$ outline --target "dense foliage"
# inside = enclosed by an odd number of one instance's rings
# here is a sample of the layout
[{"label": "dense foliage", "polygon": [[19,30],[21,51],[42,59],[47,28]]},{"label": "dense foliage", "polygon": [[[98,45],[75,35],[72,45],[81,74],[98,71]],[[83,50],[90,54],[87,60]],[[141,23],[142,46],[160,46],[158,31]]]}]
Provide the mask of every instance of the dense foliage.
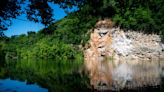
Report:
[{"label": "dense foliage", "polygon": [[1,61],[5,59],[4,56],[5,58],[5,54],[4,50],[5,46],[5,42],[4,38],[0,38],[0,57]]},{"label": "dense foliage", "polygon": [[47,28],[41,30],[37,33],[30,31],[26,34],[28,35],[23,34],[18,36],[15,35],[10,38],[6,38],[3,48],[3,50],[5,53],[6,58],[10,58],[14,59],[21,58],[34,58],[51,59],[55,59],[55,61],[82,61],[83,58],[82,53],[78,48],[78,45],[81,44],[85,43],[88,39],[88,35],[90,34],[86,34],[89,28],[90,29],[95,23],[97,18],[94,18],[90,16],[83,18],[81,16],[77,16],[76,18],[77,13],[72,13],[63,19],[58,21]]},{"label": "dense foliage", "polygon": [[48,27],[44,29],[39,31],[38,33],[32,32],[28,32],[28,35],[13,36],[10,38],[6,38],[5,40],[1,41],[0,46],[1,56],[5,54],[6,58],[19,58],[17,57],[24,58],[45,58],[43,59],[49,58],[59,60],[63,59],[65,61],[75,60],[80,59],[80,61],[82,57],[82,53],[77,49],[78,45],[82,44],[82,45],[88,40],[89,36],[88,30],[92,28],[95,24],[97,20],[97,19],[110,18],[115,22],[115,26],[119,26],[123,28],[128,30],[131,29],[136,30],[143,31],[147,33],[156,33],[161,34],[161,38],[163,38],[164,40],[164,27],[163,23],[164,19],[163,14],[164,16],[164,1],[162,0],[80,0],[79,10],[73,13],[68,14],[68,16],[52,24]]},{"label": "dense foliage", "polygon": [[152,32],[157,32],[157,33],[161,31],[162,32],[164,31],[164,27],[163,23],[164,19],[164,1],[162,0],[87,0],[87,1],[83,8],[86,8],[87,13],[88,13],[94,16],[98,16],[104,18],[111,18],[116,22],[116,26],[120,26],[123,28],[136,30],[140,30],[151,33]]}]

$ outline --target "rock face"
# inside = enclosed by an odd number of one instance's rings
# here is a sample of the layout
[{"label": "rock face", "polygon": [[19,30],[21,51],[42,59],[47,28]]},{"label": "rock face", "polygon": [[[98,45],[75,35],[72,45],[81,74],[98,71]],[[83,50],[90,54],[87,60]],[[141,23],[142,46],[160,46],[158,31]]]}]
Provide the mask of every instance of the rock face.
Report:
[{"label": "rock face", "polygon": [[147,86],[155,86],[160,84],[161,76],[162,75],[164,75],[162,68],[164,68],[164,54],[163,50],[164,45],[161,42],[160,36],[155,34],[145,34],[141,32],[131,31],[125,31],[119,28],[112,28],[112,24],[111,20],[110,21],[109,19],[100,21],[96,24],[96,28],[92,29],[92,31],[90,37],[89,43],[84,51],[84,59],[85,59],[84,63],[87,71],[88,71],[90,79],[90,84],[95,88],[93,89],[104,90],[112,90],[117,89],[115,90],[126,88],[133,88]]}]

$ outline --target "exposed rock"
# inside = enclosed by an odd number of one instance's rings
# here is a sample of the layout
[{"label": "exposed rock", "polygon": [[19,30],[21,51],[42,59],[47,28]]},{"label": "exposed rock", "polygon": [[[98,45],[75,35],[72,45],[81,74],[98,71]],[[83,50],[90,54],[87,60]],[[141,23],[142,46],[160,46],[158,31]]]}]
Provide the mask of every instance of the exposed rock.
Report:
[{"label": "exposed rock", "polygon": [[104,19],[106,20],[101,20],[96,23],[95,27],[100,28],[112,28],[113,26],[113,21],[112,23],[111,19]]},{"label": "exposed rock", "polygon": [[160,75],[164,75],[164,64],[162,58],[164,59],[164,52],[163,50],[164,46],[161,42],[160,36],[156,34],[145,34],[141,32],[131,31],[125,31],[119,28],[112,28],[112,24],[111,20],[102,20],[104,21],[99,21],[96,25],[96,27],[93,31],[90,36],[90,39],[88,47],[84,52],[85,59],[84,63],[87,71],[88,71],[90,79],[91,85],[92,85],[97,89],[111,89],[116,88],[114,89],[131,88],[158,85],[160,84]]}]

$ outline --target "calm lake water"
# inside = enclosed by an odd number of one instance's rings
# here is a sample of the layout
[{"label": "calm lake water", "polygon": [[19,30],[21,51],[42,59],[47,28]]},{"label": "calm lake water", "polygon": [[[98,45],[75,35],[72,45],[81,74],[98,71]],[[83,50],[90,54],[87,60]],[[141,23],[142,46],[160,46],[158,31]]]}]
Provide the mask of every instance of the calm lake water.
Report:
[{"label": "calm lake water", "polygon": [[91,91],[87,86],[89,83],[88,78],[80,74],[79,73],[79,68],[81,67],[82,63],[76,62],[59,62],[51,60],[21,60],[17,61],[5,61],[0,63],[0,92],[49,92],[86,92]]},{"label": "calm lake water", "polygon": [[26,80],[25,82],[21,82],[16,80],[6,79],[0,79],[0,92],[48,92],[48,89],[44,88],[42,88],[36,84],[27,84]]},{"label": "calm lake water", "polygon": [[[59,62],[51,60],[19,60],[17,61],[9,60],[7,61],[0,61],[0,92],[93,92],[93,91],[89,85],[89,79],[85,76],[81,74],[79,74],[79,71],[83,64],[80,62]],[[136,90],[126,90],[126,89],[121,91],[125,92],[129,91],[128,92],[134,91],[132,92],[164,92],[164,85],[162,81],[161,86],[155,87],[140,88]]]}]

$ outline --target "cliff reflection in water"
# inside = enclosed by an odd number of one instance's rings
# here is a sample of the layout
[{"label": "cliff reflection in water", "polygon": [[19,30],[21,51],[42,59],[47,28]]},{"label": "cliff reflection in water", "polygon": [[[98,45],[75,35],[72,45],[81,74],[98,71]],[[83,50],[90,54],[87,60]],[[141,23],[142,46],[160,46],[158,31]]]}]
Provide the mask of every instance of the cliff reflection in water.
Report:
[{"label": "cliff reflection in water", "polygon": [[163,86],[164,70],[164,61],[162,60],[160,61],[141,61],[141,62],[136,64],[132,64],[127,62],[121,63],[116,66],[111,62],[113,61],[105,61],[99,62],[94,66],[90,67],[90,71],[88,71],[88,72],[90,76],[90,84],[93,85],[93,86],[95,90],[104,91],[104,90],[107,91],[111,90],[114,91],[125,91],[125,89],[130,90],[128,91],[133,90],[137,91],[139,90],[143,92],[145,92],[139,89],[144,89],[148,90],[152,92],[153,91],[148,89],[152,88],[151,89],[157,88],[158,90],[159,91],[155,90],[155,92],[157,92],[163,90],[164,84]]},{"label": "cliff reflection in water", "polygon": [[[46,88],[51,92],[92,92],[93,90],[89,85],[89,79],[85,76],[80,74],[78,70],[80,66],[81,68],[81,63],[69,62],[55,62],[51,60],[43,61],[45,60],[20,60],[18,61],[7,61],[2,64],[1,62],[0,74],[0,78],[2,79],[11,78],[12,80],[27,81],[27,84],[31,84],[35,83],[42,87]],[[112,64],[109,68],[108,63],[110,62],[102,62],[100,67],[98,68],[96,74],[98,71],[97,78],[97,82],[99,89],[105,89],[108,85],[104,84],[103,82],[108,82],[110,81],[105,81],[105,78],[109,80],[109,79],[113,80],[112,84],[114,84],[113,88],[117,89],[122,87],[123,89],[119,90],[121,91],[132,91],[139,92],[137,91],[143,92],[147,91],[148,92],[162,92],[164,91],[163,87],[164,87],[161,76],[164,74],[162,69],[164,69],[164,62],[157,62],[155,65],[154,62],[148,62],[146,61],[137,65],[129,65],[128,62],[123,64],[121,64],[118,66],[112,66]],[[110,68],[113,70],[111,75],[106,73],[110,72],[109,69]],[[125,89],[125,86],[127,88],[134,88],[132,89]],[[150,86],[145,86],[148,84]],[[156,85],[152,87],[151,85]]]},{"label": "cliff reflection in water", "polygon": [[87,77],[84,76],[79,74],[79,68],[82,64],[78,62],[60,62],[49,60],[20,60],[18,61],[8,61],[4,62],[3,66],[0,67],[0,79],[4,79],[9,78],[16,80],[24,81],[27,80],[27,83],[30,84],[36,83],[42,87],[47,88],[49,92],[87,92],[91,90],[86,86],[88,81]]}]

